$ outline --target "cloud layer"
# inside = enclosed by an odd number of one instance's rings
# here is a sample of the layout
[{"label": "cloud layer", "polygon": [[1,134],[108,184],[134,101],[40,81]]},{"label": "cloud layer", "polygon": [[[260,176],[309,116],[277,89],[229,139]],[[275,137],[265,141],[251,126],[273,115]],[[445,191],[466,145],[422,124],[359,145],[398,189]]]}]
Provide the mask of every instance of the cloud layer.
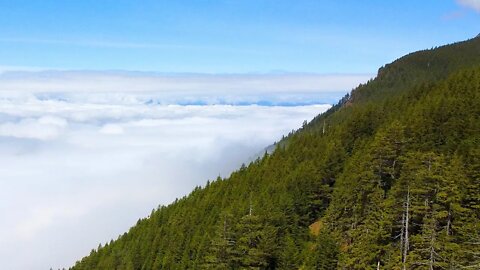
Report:
[{"label": "cloud layer", "polygon": [[0,197],[2,201],[0,205],[0,269],[30,270],[68,267],[100,243],[114,239],[129,228],[138,218],[147,216],[152,208],[186,194],[195,186],[204,184],[207,179],[214,179],[219,175],[226,176],[243,162],[247,162],[265,147],[329,107],[314,103],[328,103],[369,77],[361,75],[268,74],[246,75],[155,74],[123,72],[65,72],[59,71],[25,72],[21,71],[0,73]]},{"label": "cloud layer", "polygon": [[[3,269],[44,269],[67,266],[87,253],[101,241],[106,241],[125,231],[140,217],[146,216],[153,207],[171,202],[174,198],[188,193],[193,187],[219,175],[226,175],[243,162],[247,161],[262,148],[328,107],[319,105],[295,107],[237,106],[223,105],[185,106],[173,105],[121,105],[73,104],[60,101],[31,101],[30,105],[1,103],[0,112],[4,119],[0,125],[0,173],[2,206],[0,210],[0,238],[3,242],[0,248],[0,259]],[[15,256],[21,250],[23,254],[34,254],[28,261]]]},{"label": "cloud layer", "polygon": [[153,104],[227,104],[242,105],[256,103],[271,105],[302,105],[323,102],[334,102],[354,86],[371,78],[372,74],[331,75],[292,73],[262,74],[166,74],[139,72],[126,72],[114,71],[110,72],[62,71],[45,71],[37,72],[12,71],[0,73],[0,88],[5,95],[18,97],[27,93],[32,94],[41,99],[49,99],[53,96],[60,99],[100,103],[110,103],[112,99],[116,102],[127,103],[143,102]]}]

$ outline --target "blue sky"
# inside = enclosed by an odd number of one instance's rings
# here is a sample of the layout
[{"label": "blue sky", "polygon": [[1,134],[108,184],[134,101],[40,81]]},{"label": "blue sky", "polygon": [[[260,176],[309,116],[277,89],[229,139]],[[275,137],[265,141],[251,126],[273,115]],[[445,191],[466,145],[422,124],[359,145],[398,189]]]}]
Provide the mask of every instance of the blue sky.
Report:
[{"label": "blue sky", "polygon": [[99,70],[134,70],[164,72],[235,73],[288,71],[293,72],[332,73],[373,73],[380,66],[402,55],[412,51],[466,39],[474,36],[480,32],[479,0],[469,0],[349,1],[311,1],[301,0],[291,1],[269,0],[207,1],[128,1],[116,0],[46,1],[0,1],[0,66],[15,66],[66,69]]}]

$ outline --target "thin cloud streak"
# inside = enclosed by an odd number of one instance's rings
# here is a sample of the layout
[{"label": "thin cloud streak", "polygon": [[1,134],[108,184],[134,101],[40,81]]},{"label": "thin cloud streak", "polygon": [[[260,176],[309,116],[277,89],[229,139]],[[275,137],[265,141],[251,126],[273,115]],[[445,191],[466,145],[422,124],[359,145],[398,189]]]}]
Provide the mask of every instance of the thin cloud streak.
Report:
[{"label": "thin cloud streak", "polygon": [[5,72],[0,75],[0,90],[21,91],[31,91],[35,92],[42,91],[91,91],[95,92],[128,91],[142,92],[161,91],[177,91],[200,92],[224,91],[267,92],[280,92],[289,91],[302,92],[325,91],[345,91],[373,77],[373,74],[323,74],[301,73],[256,74],[169,74],[138,72],[123,72],[119,71],[103,72],[68,71],[18,72]]},{"label": "thin cloud streak", "polygon": [[150,43],[121,42],[123,41],[106,41],[84,40],[73,40],[51,39],[45,39],[23,38],[0,38],[0,42],[9,43],[17,43],[36,44],[59,45],[70,45],[86,47],[113,48],[125,48],[144,49],[153,48],[157,49],[174,48],[194,48],[196,47],[190,46],[170,44]]},{"label": "thin cloud streak", "polygon": [[480,12],[480,0],[457,0],[458,3],[463,6],[474,10],[477,12]]},{"label": "thin cloud streak", "polygon": [[52,71],[30,72],[12,71],[0,74],[0,90],[3,94],[4,98],[31,95],[48,99],[53,96],[66,100],[76,100],[102,102],[109,102],[114,98],[119,102],[147,102],[154,104],[258,104],[266,101],[274,105],[289,103],[293,105],[325,102],[330,103],[335,101],[355,86],[373,77],[371,74],[325,74],[291,73],[261,74],[169,74],[138,72],[122,72],[118,71],[104,72],[70,71]]},{"label": "thin cloud streak", "polygon": [[188,51],[203,51],[207,50],[211,51],[224,52],[247,53],[254,55],[259,54],[259,51],[255,50],[239,49],[234,49],[226,47],[199,45],[194,46],[185,44],[159,43],[148,43],[136,42],[120,41],[98,40],[78,40],[56,39],[28,38],[0,38],[0,43],[28,44],[33,45],[50,45],[71,46],[82,47],[114,49],[141,49],[139,50],[152,49],[157,50],[174,49]]}]

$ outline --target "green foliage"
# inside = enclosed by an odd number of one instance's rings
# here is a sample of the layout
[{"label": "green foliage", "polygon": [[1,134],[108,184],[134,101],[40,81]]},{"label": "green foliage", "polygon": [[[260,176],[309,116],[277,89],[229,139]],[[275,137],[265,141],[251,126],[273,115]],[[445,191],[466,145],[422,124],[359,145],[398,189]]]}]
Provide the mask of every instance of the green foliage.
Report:
[{"label": "green foliage", "polygon": [[307,260],[306,268],[308,269],[325,270],[336,269],[337,267],[340,250],[336,239],[326,230],[322,229],[317,237],[313,250]]},{"label": "green foliage", "polygon": [[[281,141],[274,152],[244,166],[227,178],[210,182],[168,206],[159,207],[116,240],[94,250],[74,266],[71,270],[122,269],[359,269],[480,269],[480,37],[471,40],[408,55],[380,69],[377,78],[355,89],[335,106]],[[322,225],[319,234],[315,238],[308,227],[315,222]]]}]

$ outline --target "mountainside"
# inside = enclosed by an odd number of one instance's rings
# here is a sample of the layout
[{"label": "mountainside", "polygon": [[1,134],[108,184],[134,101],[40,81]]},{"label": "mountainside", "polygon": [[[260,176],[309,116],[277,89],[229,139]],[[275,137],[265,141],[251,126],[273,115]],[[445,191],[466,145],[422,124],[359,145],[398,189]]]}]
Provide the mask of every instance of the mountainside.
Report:
[{"label": "mountainside", "polygon": [[430,269],[480,269],[480,37],[466,41],[410,54],[380,68],[377,78],[356,88],[336,105],[278,143],[276,150],[239,169],[226,179],[218,179],[194,190],[188,196],[154,210],[149,217],[138,221],[136,225],[116,240],[94,250],[74,266],[72,270],[119,269]]}]

